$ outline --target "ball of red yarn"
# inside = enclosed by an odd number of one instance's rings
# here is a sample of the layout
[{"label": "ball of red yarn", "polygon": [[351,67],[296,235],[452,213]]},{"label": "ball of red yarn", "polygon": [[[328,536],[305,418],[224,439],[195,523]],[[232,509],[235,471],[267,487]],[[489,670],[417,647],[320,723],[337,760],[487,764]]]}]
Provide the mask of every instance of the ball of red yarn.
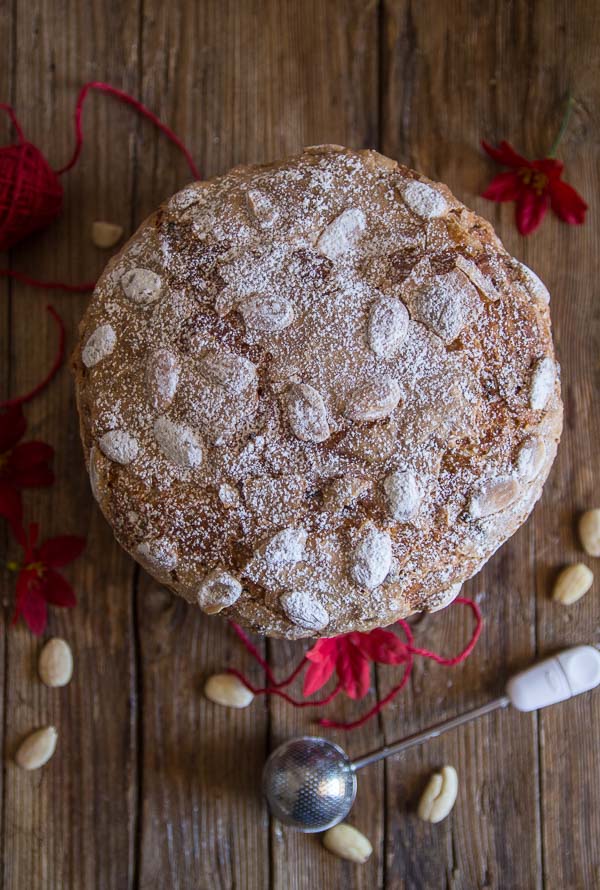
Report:
[{"label": "ball of red yarn", "polygon": [[9,113],[19,137],[19,143],[0,148],[0,251],[7,250],[32,233],[49,225],[61,212],[63,201],[63,188],[56,174],[51,168],[41,152],[31,143],[26,141],[10,107],[1,105]]}]

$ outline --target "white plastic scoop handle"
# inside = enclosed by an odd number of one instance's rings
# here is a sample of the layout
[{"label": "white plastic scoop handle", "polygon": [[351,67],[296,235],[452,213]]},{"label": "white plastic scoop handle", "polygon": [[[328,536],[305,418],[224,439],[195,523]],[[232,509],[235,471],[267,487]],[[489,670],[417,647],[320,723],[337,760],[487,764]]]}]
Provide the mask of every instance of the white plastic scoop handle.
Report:
[{"label": "white plastic scoop handle", "polygon": [[511,678],[506,686],[506,694],[466,713],[459,715],[385,747],[369,753],[353,761],[352,768],[356,770],[394,754],[399,753],[440,735],[445,732],[511,704],[517,709],[524,712],[536,710],[568,699],[580,693],[588,691],[600,685],[600,651],[590,645],[581,645],[566,650],[526,669]]},{"label": "white plastic scoop handle", "polygon": [[600,684],[600,653],[595,647],[588,645],[581,645],[566,650],[553,657],[531,666],[510,679],[505,690],[511,704],[520,711],[533,711],[563,701],[580,693],[591,690]]}]

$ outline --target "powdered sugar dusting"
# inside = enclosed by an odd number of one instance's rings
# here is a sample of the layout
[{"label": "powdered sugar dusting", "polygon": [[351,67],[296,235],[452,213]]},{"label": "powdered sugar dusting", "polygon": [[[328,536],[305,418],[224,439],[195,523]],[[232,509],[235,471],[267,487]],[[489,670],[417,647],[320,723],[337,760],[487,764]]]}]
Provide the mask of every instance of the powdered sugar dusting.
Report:
[{"label": "powdered sugar dusting", "polygon": [[525,282],[526,286],[534,298],[544,305],[548,305],[550,301],[550,295],[546,287],[536,273],[523,263],[513,258],[513,264],[521,273]]},{"label": "powdered sugar dusting", "polygon": [[387,576],[391,566],[392,554],[392,543],[389,534],[371,526],[366,529],[351,558],[350,569],[351,575],[357,584],[370,590],[379,586]]},{"label": "powdered sugar dusting", "polygon": [[544,410],[554,389],[556,376],[556,369],[554,361],[550,357],[545,357],[536,363],[532,373],[530,391],[530,404],[532,409],[537,410]]},{"label": "powdered sugar dusting", "polygon": [[396,470],[385,478],[384,487],[387,505],[390,515],[396,520],[402,522],[408,522],[416,517],[423,495],[413,470],[405,470]]},{"label": "powdered sugar dusting", "polygon": [[324,229],[318,240],[317,247],[320,252],[331,260],[335,260],[353,249],[366,228],[366,221],[364,212],[358,208],[348,208]]},{"label": "powdered sugar dusting", "polygon": [[265,550],[265,559],[271,568],[276,568],[285,564],[293,565],[298,562],[303,558],[307,535],[305,529],[290,527],[279,532],[271,538]]},{"label": "powdered sugar dusting", "polygon": [[[552,355],[546,309],[531,297],[531,286],[483,222],[460,205],[443,187],[415,181],[411,172],[376,153],[322,148],[270,167],[238,168],[220,179],[186,187],[146,223],[102,275],[82,329],[86,334],[108,324],[116,335],[113,347],[89,374],[76,358],[83,431],[94,488],[120,539],[166,584],[212,611],[230,607],[234,618],[289,637],[371,628],[438,601],[453,584],[473,573],[532,508],[554,453],[561,403],[554,397],[541,416],[530,411],[529,396],[535,363]],[[112,452],[131,461],[117,468],[101,447],[107,433],[124,433],[136,444]],[[151,567],[149,546],[165,540],[179,557],[175,568]],[[547,448],[527,462],[527,440],[537,435]],[[416,211],[405,197],[407,188],[423,198]],[[435,215],[437,200],[445,202],[443,215]]]},{"label": "powdered sugar dusting", "polygon": [[301,627],[308,630],[319,631],[325,628],[329,622],[329,614],[313,593],[302,590],[294,590],[283,594],[280,599],[281,606],[290,620]]},{"label": "powdered sugar dusting", "polygon": [[156,571],[167,572],[172,570],[177,566],[178,558],[176,549],[172,541],[165,538],[162,538],[149,541],[144,541],[139,544],[137,548],[137,554],[143,562],[147,563],[149,567]]},{"label": "powdered sugar dusting", "polygon": [[404,340],[408,331],[409,316],[405,306],[400,300],[380,296],[372,305],[369,318],[368,337],[370,347],[377,356],[384,357],[392,356]]},{"label": "powdered sugar dusting", "polygon": [[141,305],[147,305],[155,301],[160,296],[161,290],[161,277],[151,270],[142,268],[134,268],[123,275],[121,279],[121,286],[126,297],[134,303]]},{"label": "powdered sugar dusting", "polygon": [[110,323],[98,326],[87,341],[82,351],[82,360],[86,367],[90,368],[94,366],[113,352],[117,341],[116,333]]},{"label": "powdered sugar dusting", "polygon": [[403,291],[403,297],[409,308],[412,318],[423,323],[448,344],[456,339],[470,319],[476,315],[479,308],[477,292],[465,275],[460,270],[454,270],[442,275],[428,276],[421,282],[417,276],[409,281]]},{"label": "powdered sugar dusting", "polygon": [[381,419],[389,415],[397,407],[401,394],[400,388],[396,380],[386,374],[364,383],[351,393],[345,411],[346,416],[352,420],[359,421],[372,421]]},{"label": "powdered sugar dusting", "polygon": [[424,219],[433,219],[442,216],[447,213],[449,208],[445,199],[442,194],[430,186],[417,180],[411,180],[402,191],[402,196],[410,208],[420,217]]},{"label": "powdered sugar dusting", "polygon": [[285,400],[288,421],[292,431],[297,438],[305,442],[321,442],[328,438],[330,432],[325,405],[319,392],[308,384],[292,384],[288,389],[285,395]]},{"label": "powdered sugar dusting", "polygon": [[208,574],[198,589],[197,596],[199,605],[209,614],[217,613],[228,607],[232,606],[238,599],[242,591],[242,586],[238,579],[225,570],[218,568]]},{"label": "powdered sugar dusting", "polygon": [[184,467],[196,467],[201,464],[203,457],[203,450],[198,436],[190,429],[184,425],[171,421],[167,416],[161,416],[155,421],[153,429],[155,438],[163,453],[174,463]]},{"label": "powdered sugar dusting", "polygon": [[150,401],[153,408],[163,411],[169,406],[175,395],[180,373],[180,365],[177,356],[169,350],[162,348],[149,351],[146,366],[146,384]]},{"label": "powdered sugar dusting", "polygon": [[139,448],[137,439],[124,430],[120,429],[107,431],[99,440],[99,446],[102,452],[111,460],[124,465],[131,463],[137,456]]}]

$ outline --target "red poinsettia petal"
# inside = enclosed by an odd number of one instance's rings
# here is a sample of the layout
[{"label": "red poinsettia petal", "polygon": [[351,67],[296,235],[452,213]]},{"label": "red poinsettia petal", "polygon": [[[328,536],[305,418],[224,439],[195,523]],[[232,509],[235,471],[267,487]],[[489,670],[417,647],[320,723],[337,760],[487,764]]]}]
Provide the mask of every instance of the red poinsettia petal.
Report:
[{"label": "red poinsettia petal", "polygon": [[518,231],[523,235],[528,235],[537,229],[547,211],[549,203],[549,195],[545,193],[538,195],[532,189],[527,189],[523,194],[517,203],[516,210],[516,219]]},{"label": "red poinsettia petal", "polygon": [[583,224],[585,220],[585,216],[588,206],[584,200],[572,186],[562,181],[551,182],[550,189],[551,203],[552,209],[560,219],[567,223],[575,225]]},{"label": "red poinsettia petal", "polygon": [[360,633],[355,636],[361,637],[359,647],[372,660],[379,663],[392,664],[400,664],[405,662],[407,658],[407,651],[406,646],[398,636],[391,631],[379,628],[367,633]]},{"label": "red poinsettia petal", "polygon": [[363,652],[346,639],[344,646],[340,647],[336,665],[337,674],[347,695],[353,699],[363,698],[369,690],[371,679],[371,667],[370,662]]},{"label": "red poinsettia petal", "polygon": [[66,607],[74,607],[77,602],[76,595],[71,586],[62,575],[50,568],[45,571],[42,589],[42,594],[47,602],[57,606]]},{"label": "red poinsettia petal", "polygon": [[559,161],[554,158],[546,158],[533,161],[531,166],[545,174],[550,180],[558,179],[562,174],[564,166],[563,162]]},{"label": "red poinsettia petal", "polygon": [[13,524],[19,527],[22,520],[22,501],[20,492],[9,482],[0,480],[0,515],[7,519]]},{"label": "red poinsettia petal", "polygon": [[303,695],[307,697],[313,694],[320,689],[327,683],[334,671],[336,663],[335,658],[327,657],[323,661],[310,663],[306,671],[303,686]]},{"label": "red poinsettia petal", "polygon": [[20,405],[5,410],[0,416],[0,454],[9,450],[23,437],[26,430],[27,422]]},{"label": "red poinsettia petal", "polygon": [[45,487],[53,484],[54,480],[54,474],[51,468],[43,463],[39,465],[24,469],[15,473],[12,477],[15,484],[22,488],[37,487]]},{"label": "red poinsettia petal", "polygon": [[12,452],[10,459],[10,464],[13,469],[22,470],[44,463],[48,463],[53,458],[54,450],[50,445],[41,441],[29,441],[16,446]]},{"label": "red poinsettia petal", "polygon": [[530,162],[525,158],[518,154],[510,144],[506,141],[501,141],[496,149],[484,140],[482,140],[481,144],[486,153],[498,163],[505,166],[515,167],[530,166]]},{"label": "red poinsettia petal", "polygon": [[60,567],[65,565],[76,559],[84,550],[86,542],[83,537],[66,535],[48,539],[41,545],[38,551],[38,558],[46,565],[52,567]]},{"label": "red poinsettia petal", "polygon": [[512,171],[506,171],[495,176],[482,194],[482,197],[497,202],[516,201],[522,193],[524,187],[522,181],[516,172]]},{"label": "red poinsettia petal", "polygon": [[44,632],[47,621],[47,608],[46,603],[39,590],[39,585],[32,583],[31,573],[21,572],[17,580],[16,591],[16,604],[13,623],[21,616],[33,634],[40,635]]},{"label": "red poinsettia petal", "polygon": [[309,660],[315,662],[320,662],[330,657],[336,659],[338,650],[342,637],[336,638],[325,638],[319,639],[311,649],[307,651],[305,657]]},{"label": "red poinsettia petal", "polygon": [[303,690],[304,696],[308,696],[317,691],[328,682],[335,668],[338,646],[338,641],[334,638],[325,638],[318,641],[306,654],[307,660],[311,662],[308,667],[305,676]]},{"label": "red poinsettia petal", "polygon": [[28,538],[27,533],[21,523],[16,523],[12,525],[11,529],[14,537],[24,551],[26,551],[28,546]]}]

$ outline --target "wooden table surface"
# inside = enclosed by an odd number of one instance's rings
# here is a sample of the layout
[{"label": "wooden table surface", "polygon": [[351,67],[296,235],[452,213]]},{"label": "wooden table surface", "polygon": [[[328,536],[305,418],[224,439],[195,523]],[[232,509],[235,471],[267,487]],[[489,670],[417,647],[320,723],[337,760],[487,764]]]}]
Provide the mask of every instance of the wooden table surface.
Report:
[{"label": "wooden table surface", "polygon": [[[86,79],[105,79],[140,97],[187,140],[205,176],[222,173],[238,162],[271,160],[320,141],[373,147],[449,184],[458,197],[493,221],[510,251],[535,269],[548,284],[566,408],[565,432],[545,493],[529,521],[465,589],[479,600],[487,620],[484,635],[468,663],[449,672],[431,663],[418,664],[409,688],[381,717],[350,736],[328,732],[354,755],[482,703],[501,690],[505,675],[566,644],[600,641],[599,581],[581,602],[567,609],[548,599],[557,568],[582,557],[574,530],[579,511],[598,505],[600,343],[598,264],[600,39],[596,0],[446,0],[132,0],[0,0],[0,99],[14,103],[27,135],[58,168],[73,149],[72,111],[77,90]],[[119,549],[91,497],[80,448],[71,379],[67,370],[27,410],[31,434],[54,444],[58,484],[26,495],[27,516],[41,522],[43,535],[82,531],[89,537],[86,553],[68,572],[81,600],[74,612],[53,609],[47,634],[66,637],[75,653],[75,678],[65,690],[48,690],[35,677],[38,642],[21,626],[11,627],[14,575],[4,571],[0,668],[3,696],[0,849],[2,890],[102,890],[128,888],[322,890],[331,888],[568,890],[600,887],[600,694],[592,693],[539,714],[498,713],[362,773],[351,822],[371,838],[374,854],[363,867],[341,862],[323,850],[317,837],[296,834],[271,821],[259,795],[259,772],[269,750],[282,739],[312,730],[310,713],[262,698],[240,713],[215,707],[200,694],[205,676],[233,663],[262,679],[223,621],[206,617],[156,585]],[[99,273],[108,255],[92,245],[89,232],[95,218],[119,222],[129,231],[190,177],[184,161],[157,130],[108,97],[94,95],[84,111],[86,141],[80,165],[65,178],[66,206],[59,223],[0,261],[46,279],[87,280]],[[543,156],[554,139],[569,93],[575,97],[574,115],[560,150],[571,181],[590,202],[589,223],[576,229],[549,218],[532,238],[517,236],[511,206],[492,205],[477,196],[495,170],[479,150],[479,139],[508,139],[531,157]],[[56,333],[44,310],[49,294],[1,280],[1,395],[16,394],[36,382],[53,359]],[[414,808],[429,772],[448,762],[459,771],[460,795],[451,817],[437,826],[418,821]],[[49,722],[59,727],[58,754],[39,772],[23,773],[11,759],[26,732]],[[462,645],[469,625],[459,607],[418,621],[419,643],[451,654]],[[67,323],[70,347],[87,297],[57,293],[50,297]],[[276,669],[284,672],[299,658],[301,643],[259,643]],[[379,696],[394,684],[395,670],[384,666],[375,675]],[[346,698],[328,712],[349,719],[358,709]],[[3,123],[2,143],[13,138]]]}]

